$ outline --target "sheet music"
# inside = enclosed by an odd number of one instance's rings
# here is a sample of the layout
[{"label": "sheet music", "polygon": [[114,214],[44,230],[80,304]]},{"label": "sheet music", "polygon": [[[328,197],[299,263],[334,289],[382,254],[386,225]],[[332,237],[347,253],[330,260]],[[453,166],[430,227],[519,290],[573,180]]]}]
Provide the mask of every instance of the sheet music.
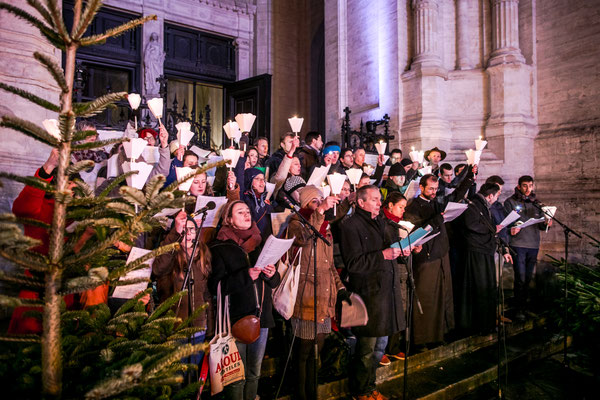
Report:
[{"label": "sheet music", "polygon": [[326,177],[331,166],[331,165],[327,166],[323,166],[314,168],[312,173],[306,185],[309,186],[309,185],[313,185],[317,187],[321,187],[322,184]]},{"label": "sheet music", "polygon": [[271,222],[273,233],[273,235],[277,237],[281,237],[288,225],[290,220],[293,213],[291,210],[287,209],[280,213],[271,213]]},{"label": "sheet music", "polygon": [[158,146],[147,146],[144,150],[142,154],[142,156],[147,164],[155,164],[159,162],[160,155]]},{"label": "sheet music", "polygon": [[255,267],[262,269],[268,265],[275,265],[288,250],[289,250],[293,243],[295,238],[287,239],[278,239],[271,234],[266,241],[255,265]]},{"label": "sheet music", "polygon": [[[117,286],[114,291],[112,297],[117,298],[130,299],[148,287],[148,281],[139,283],[121,286]],[[152,266],[154,259],[153,258],[145,262],[146,267],[137,269],[128,273],[118,280],[123,281],[139,278],[150,278],[152,270]],[[132,247],[127,260],[127,264],[143,256],[152,251],[141,248]]]},{"label": "sheet music", "polygon": [[409,184],[404,194],[405,197],[409,200],[413,198],[417,197],[420,192],[419,184],[419,180],[414,180],[409,183]]},{"label": "sheet music", "polygon": [[457,203],[453,202],[448,202],[447,206],[443,213],[444,218],[444,222],[448,222],[452,221],[461,215],[468,208],[468,204]]},{"label": "sheet music", "polygon": [[344,301],[342,303],[342,308],[340,326],[342,327],[365,326],[368,322],[368,314],[366,306],[364,302],[360,296],[355,293],[350,293],[350,299],[353,305],[350,305]]},{"label": "sheet music", "polygon": [[[220,197],[204,196],[198,196],[196,203],[195,210],[198,210],[206,206],[207,202],[213,201],[215,204],[215,208],[212,210],[208,210],[206,214],[206,218],[203,227],[217,227],[221,213],[221,211],[226,204],[228,200],[225,196]],[[199,224],[202,219],[202,215],[198,215],[194,218]]]},{"label": "sheet music", "polygon": [[504,221],[503,219],[499,225],[501,225],[505,227],[508,226],[520,218],[520,214],[513,210],[504,219]]},{"label": "sheet music", "polygon": [[545,222],[545,218],[543,217],[539,218],[531,218],[521,224],[515,225],[515,227],[522,229],[523,229],[532,225],[534,225],[540,223]]}]

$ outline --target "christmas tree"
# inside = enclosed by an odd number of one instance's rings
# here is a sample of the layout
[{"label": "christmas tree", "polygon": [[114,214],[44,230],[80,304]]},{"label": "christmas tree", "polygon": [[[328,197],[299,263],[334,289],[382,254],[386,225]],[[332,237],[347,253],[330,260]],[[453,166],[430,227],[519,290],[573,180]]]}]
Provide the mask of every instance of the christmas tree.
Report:
[{"label": "christmas tree", "polygon": [[[73,86],[76,54],[80,46],[95,46],[157,17],[152,15],[137,19],[99,34],[84,36],[103,2],[99,0],[74,1],[72,30],[68,30],[56,0],[26,0],[39,17],[6,3],[0,3],[0,10],[6,10],[35,27],[44,38],[65,53],[64,69],[48,56],[36,52],[32,56],[46,68],[60,89],[59,104],[46,100],[19,88],[1,83],[0,88],[27,99],[32,103],[58,113],[58,131],[47,130],[29,121],[12,116],[2,116],[0,126],[18,131],[54,148],[58,160],[51,183],[35,176],[25,177],[0,172],[0,177],[14,180],[43,191],[54,200],[50,224],[9,214],[0,215],[0,255],[16,267],[17,272],[0,274],[0,279],[20,289],[29,288],[41,293],[38,300],[0,295],[0,306],[13,308],[27,306],[41,309],[42,335],[3,336],[1,377],[11,380],[10,390],[20,398],[43,396],[49,398],[102,398],[123,396],[129,398],[183,398],[195,390],[194,385],[181,390],[182,372],[190,367],[179,360],[205,349],[205,345],[182,344],[199,329],[190,327],[196,313],[184,322],[175,317],[171,308],[185,292],[180,292],[149,314],[140,300],[152,290],[142,292],[126,303],[112,316],[106,303],[82,310],[66,311],[63,299],[67,294],[80,293],[108,284],[112,286],[139,283],[141,279],[127,280],[120,279],[129,272],[145,266],[145,261],[178,249],[178,243],[160,247],[130,263],[113,245],[118,242],[132,245],[135,238],[160,226],[162,219],[154,216],[164,208],[183,208],[186,199],[177,190],[178,184],[214,165],[199,169],[164,189],[165,176],[157,175],[148,181],[143,190],[124,185],[127,177],[138,172],[133,170],[116,178],[103,192],[96,195],[91,187],[72,176],[95,165],[91,160],[70,164],[72,151],[96,149],[128,139],[85,142],[96,131],[76,131],[75,119],[96,115],[115,102],[127,97],[127,93],[110,93],[89,102],[73,102]],[[47,254],[31,250],[41,242],[23,234],[21,225],[33,226],[46,230],[49,237]],[[109,198],[109,193],[120,185],[120,196]],[[71,234],[66,232],[67,221],[76,225]]]}]

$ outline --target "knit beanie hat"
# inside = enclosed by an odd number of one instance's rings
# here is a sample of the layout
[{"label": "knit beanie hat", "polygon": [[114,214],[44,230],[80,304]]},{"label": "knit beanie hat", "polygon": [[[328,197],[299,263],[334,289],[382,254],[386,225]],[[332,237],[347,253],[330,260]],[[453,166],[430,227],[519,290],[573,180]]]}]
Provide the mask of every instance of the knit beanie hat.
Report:
[{"label": "knit beanie hat", "polygon": [[305,208],[313,199],[318,198],[322,198],[322,192],[316,187],[312,185],[308,185],[310,186],[306,186],[300,190],[300,203],[302,208]]},{"label": "knit beanie hat", "polygon": [[151,128],[143,128],[145,129],[141,129],[138,134],[139,138],[145,138],[149,135],[154,136],[155,139],[159,138],[158,137],[158,132]]},{"label": "knit beanie hat", "polygon": [[294,191],[304,187],[306,184],[305,180],[302,177],[298,176],[290,176],[285,182],[283,187],[284,191],[287,195],[291,195]]},{"label": "knit beanie hat", "polygon": [[255,177],[261,174],[265,174],[263,172],[257,168],[249,168],[244,171],[244,182],[245,186],[244,191],[248,191],[252,186],[252,182]]},{"label": "knit beanie hat", "polygon": [[406,175],[406,172],[404,166],[400,163],[394,163],[390,168],[388,174],[389,177],[398,176],[402,176]]}]

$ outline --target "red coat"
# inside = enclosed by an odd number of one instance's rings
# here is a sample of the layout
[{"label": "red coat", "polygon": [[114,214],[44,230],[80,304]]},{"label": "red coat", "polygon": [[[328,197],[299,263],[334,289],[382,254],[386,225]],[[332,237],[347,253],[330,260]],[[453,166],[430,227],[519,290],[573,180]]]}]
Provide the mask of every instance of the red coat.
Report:
[{"label": "red coat", "polygon": [[[54,203],[54,199],[45,197],[46,192],[40,189],[29,186],[25,186],[19,195],[14,201],[12,211],[17,217],[34,219],[51,225],[53,215]],[[8,334],[29,334],[42,332],[42,324],[41,319],[29,316],[25,317],[22,315],[27,311],[42,311],[42,307],[23,306],[15,308],[13,312],[8,330]],[[49,232],[43,228],[24,224],[24,232],[26,236],[40,240],[42,244],[31,249],[31,250],[47,256],[49,243]],[[32,290],[20,290],[19,297],[25,299],[40,299],[40,293]],[[65,301],[70,309],[74,302],[74,295],[65,296]],[[40,168],[35,172],[35,177],[42,179],[48,182],[52,181],[53,177],[45,178],[40,175]],[[25,272],[28,276],[33,276],[27,269]]]}]

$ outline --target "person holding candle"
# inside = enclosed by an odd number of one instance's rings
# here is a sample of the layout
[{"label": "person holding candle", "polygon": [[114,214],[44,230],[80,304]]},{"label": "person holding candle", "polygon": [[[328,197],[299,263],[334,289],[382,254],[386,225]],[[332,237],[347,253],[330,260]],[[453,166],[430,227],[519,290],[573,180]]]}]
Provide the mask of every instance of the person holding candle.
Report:
[{"label": "person holding candle", "polygon": [[267,179],[270,177],[270,174],[275,174],[284,158],[292,146],[293,141],[298,139],[294,133],[288,132],[281,136],[280,141],[280,148],[274,153],[269,158],[265,163],[267,170],[265,175]]},{"label": "person holding candle", "polygon": [[278,198],[279,191],[284,185],[287,179],[292,176],[300,176],[302,170],[301,161],[299,157],[295,155],[299,144],[299,140],[296,136],[292,141],[287,153],[275,174],[271,176],[270,181],[276,185],[274,190],[273,197]]},{"label": "person holding candle", "polygon": [[[291,259],[301,248],[300,263],[301,270],[298,285],[299,290],[291,320],[293,334],[300,340],[296,348],[297,378],[297,399],[313,399],[317,397],[314,391],[315,386],[314,377],[314,311],[315,307],[314,300],[315,283],[313,267],[314,267],[312,233],[308,228],[304,227],[298,215],[293,215],[288,226],[287,236],[295,238],[293,246],[288,254]],[[331,332],[331,319],[335,316],[336,304],[344,300],[349,302],[349,294],[345,289],[333,264],[333,253],[332,246],[328,246],[322,241],[318,239],[314,253],[317,261],[317,333],[318,352],[322,349],[326,335]],[[311,185],[303,188],[300,192],[301,213],[309,222],[315,228],[331,242],[332,238],[329,224],[325,217],[325,212],[335,206],[338,201],[337,197],[331,195],[324,200],[319,189]]]},{"label": "person holding candle", "polygon": [[176,153],[176,157],[172,160],[168,175],[166,178],[165,187],[169,185],[173,182],[177,180],[176,169],[178,167],[187,167],[194,168],[198,167],[198,156],[194,152],[190,150],[185,150],[184,146],[180,146]]},{"label": "person holding candle", "polygon": [[441,150],[436,147],[424,152],[424,158],[429,164],[432,168],[432,174],[438,177],[439,167],[439,163],[446,158],[446,152]]}]

